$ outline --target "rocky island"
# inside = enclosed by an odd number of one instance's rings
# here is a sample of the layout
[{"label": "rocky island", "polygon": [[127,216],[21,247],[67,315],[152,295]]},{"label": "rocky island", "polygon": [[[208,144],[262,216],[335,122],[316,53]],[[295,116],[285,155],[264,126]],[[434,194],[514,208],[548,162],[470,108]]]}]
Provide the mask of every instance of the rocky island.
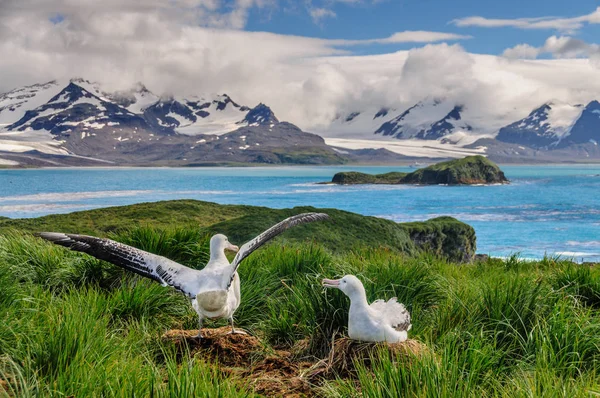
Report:
[{"label": "rocky island", "polygon": [[482,156],[470,156],[462,159],[458,159],[439,163],[415,171],[411,173],[395,172],[375,175],[358,172],[342,172],[335,174],[330,183],[345,185],[366,184],[406,184],[429,185],[445,184],[450,185],[463,185],[509,183],[501,169],[492,161]]}]

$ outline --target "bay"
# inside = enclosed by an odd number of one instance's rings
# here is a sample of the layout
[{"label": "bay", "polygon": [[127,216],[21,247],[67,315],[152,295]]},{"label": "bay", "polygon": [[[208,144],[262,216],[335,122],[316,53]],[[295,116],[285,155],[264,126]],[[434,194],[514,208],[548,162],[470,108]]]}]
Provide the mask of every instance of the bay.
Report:
[{"label": "bay", "polygon": [[578,261],[600,261],[600,165],[545,165],[541,166],[501,166],[512,184],[484,186],[395,186],[373,185],[349,186],[318,185],[317,182],[328,181],[338,171],[356,170],[369,173],[382,173],[390,171],[414,171],[406,167],[367,167],[345,166],[308,167],[208,168],[92,168],[0,170],[0,216],[15,218],[34,217],[56,213],[65,213],[95,208],[174,199],[195,199],[227,204],[243,204],[282,208],[307,205],[324,208],[335,208],[389,219],[400,222],[424,220],[444,215],[452,216],[473,226],[477,234],[478,252],[498,256],[507,256],[518,253],[522,258],[539,258],[545,255],[558,255]]}]

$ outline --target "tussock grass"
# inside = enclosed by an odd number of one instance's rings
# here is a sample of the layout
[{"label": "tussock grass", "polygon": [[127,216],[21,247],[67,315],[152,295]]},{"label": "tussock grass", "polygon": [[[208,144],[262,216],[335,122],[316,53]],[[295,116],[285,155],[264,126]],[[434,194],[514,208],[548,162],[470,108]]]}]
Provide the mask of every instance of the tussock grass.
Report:
[{"label": "tussock grass", "polygon": [[[355,363],[356,377],[339,376],[326,380],[315,390],[327,396],[406,397],[586,397],[600,389],[600,276],[595,268],[573,264],[559,258],[547,258],[537,262],[523,261],[517,256],[502,260],[492,259],[482,263],[457,265],[429,254],[408,255],[385,248],[364,248],[334,253],[319,243],[292,243],[268,245],[248,258],[240,268],[243,301],[236,315],[236,323],[260,338],[268,350],[292,350],[298,361],[318,361],[329,357],[333,339],[346,335],[348,300],[340,291],[322,289],[320,279],[354,273],[364,282],[369,300],[396,297],[410,308],[414,324],[409,336],[429,347],[423,354],[398,360],[383,354],[367,364]],[[216,364],[179,353],[159,338],[167,329],[196,328],[196,316],[183,296],[104,262],[51,245],[22,232],[9,232],[0,236],[0,379],[9,384],[9,394],[17,396],[80,396],[253,397],[252,389],[234,376],[222,373]],[[176,260],[193,267],[202,267],[208,256],[208,235],[176,225],[162,228],[134,227],[111,234],[112,238]],[[223,320],[208,326],[226,324]]]}]

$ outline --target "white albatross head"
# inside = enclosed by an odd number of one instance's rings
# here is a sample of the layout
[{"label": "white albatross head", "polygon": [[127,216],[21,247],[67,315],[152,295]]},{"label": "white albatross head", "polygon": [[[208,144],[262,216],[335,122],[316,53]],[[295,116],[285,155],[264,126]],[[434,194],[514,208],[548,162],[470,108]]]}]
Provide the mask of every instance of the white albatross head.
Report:
[{"label": "white albatross head", "polygon": [[211,255],[216,254],[224,254],[224,250],[229,250],[235,252],[239,252],[239,247],[230,243],[228,239],[225,235],[221,234],[216,234],[211,238],[210,243],[210,249]]},{"label": "white albatross head", "polygon": [[350,299],[362,297],[365,297],[366,295],[363,284],[356,276],[352,275],[347,275],[342,278],[337,280],[325,279],[322,280],[322,286],[329,288],[336,288],[340,290],[346,294]]}]

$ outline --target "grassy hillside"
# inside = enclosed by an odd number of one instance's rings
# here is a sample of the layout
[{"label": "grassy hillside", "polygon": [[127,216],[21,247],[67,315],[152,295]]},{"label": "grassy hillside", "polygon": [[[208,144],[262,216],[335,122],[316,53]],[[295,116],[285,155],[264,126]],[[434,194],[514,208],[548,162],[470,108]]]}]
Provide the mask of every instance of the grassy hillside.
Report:
[{"label": "grassy hillside", "polygon": [[103,236],[110,232],[125,228],[150,225],[156,227],[180,226],[207,227],[216,223],[244,215],[251,214],[256,211],[261,211],[259,207],[236,205],[220,205],[215,203],[189,200],[176,200],[151,203],[144,203],[128,206],[110,207],[106,208],[26,219],[14,219],[0,218],[0,231],[15,228],[26,231],[36,231],[51,230],[75,233],[91,234]]},{"label": "grassy hillside", "polygon": [[[520,261],[517,257],[459,266],[426,254],[411,256],[382,248],[332,252],[320,243],[276,243],[254,253],[241,265],[242,303],[236,314],[236,323],[259,338],[262,346],[248,358],[247,369],[225,371],[225,365],[200,353],[193,354],[160,337],[168,329],[195,329],[196,319],[187,299],[175,292],[83,254],[72,252],[19,232],[3,232],[0,236],[0,396],[85,397],[113,396],[224,397],[258,396],[263,390],[247,381],[251,372],[261,372],[263,359],[286,354],[292,364],[316,364],[329,357],[332,339],[346,335],[348,300],[340,291],[322,290],[320,279],[353,273],[364,281],[369,300],[396,297],[410,309],[414,323],[409,335],[429,348],[421,355],[393,361],[387,355],[374,358],[373,364],[358,364],[357,374],[332,374],[322,379],[313,379],[302,389],[307,396],[362,397],[590,397],[600,393],[600,269],[549,258],[536,262]],[[143,227],[121,232],[117,238],[196,267],[207,259],[207,242],[196,232],[173,223],[169,231]],[[276,381],[292,392],[291,368],[284,368]],[[206,326],[224,325],[220,321]]]},{"label": "grassy hillside", "polygon": [[[165,230],[165,234],[175,233],[173,229],[185,229],[198,238],[207,234],[224,233],[234,242],[241,244],[253,238],[266,229],[289,216],[305,212],[325,212],[331,216],[332,221],[299,226],[288,231],[278,239],[289,242],[319,242],[331,251],[338,252],[367,247],[386,248],[405,253],[415,253],[423,248],[440,256],[446,256],[461,261],[469,261],[475,253],[475,233],[471,227],[452,218],[446,218],[442,229],[439,220],[434,222],[399,224],[392,221],[374,217],[368,217],[335,209],[317,209],[313,207],[298,207],[291,209],[273,209],[262,207],[235,205],[220,205],[215,203],[189,200],[179,200],[141,204],[48,216],[32,219],[0,220],[0,232],[14,229],[31,232],[52,231],[119,237],[139,233],[139,228],[146,227]],[[417,233],[422,230],[428,231],[427,240]]]}]

